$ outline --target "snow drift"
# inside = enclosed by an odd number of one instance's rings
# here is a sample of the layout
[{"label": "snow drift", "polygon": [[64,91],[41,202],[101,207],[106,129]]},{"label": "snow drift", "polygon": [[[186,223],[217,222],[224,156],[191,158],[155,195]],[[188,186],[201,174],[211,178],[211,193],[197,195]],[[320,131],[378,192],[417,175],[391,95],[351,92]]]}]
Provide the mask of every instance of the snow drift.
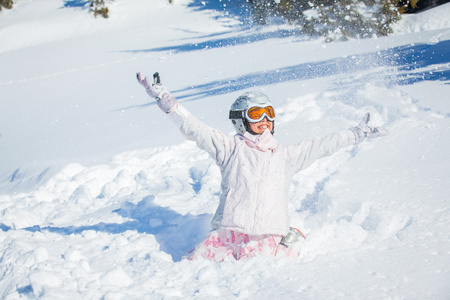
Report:
[{"label": "snow drift", "polygon": [[[252,27],[235,2],[176,0],[173,6],[163,1],[117,1],[110,4],[111,17],[107,20],[91,18],[81,1],[18,1],[13,10],[0,12],[0,150],[0,297],[6,299],[80,299],[260,298],[317,299],[341,298],[362,299],[394,298],[399,299],[446,299],[450,293],[449,177],[450,107],[448,103],[450,60],[449,4],[404,18],[391,37],[330,43],[297,35],[289,26]],[[297,261],[259,257],[246,262],[218,263],[182,261],[180,257],[205,237],[219,198],[220,172],[205,153],[184,139],[139,86],[134,77],[137,70],[149,74],[159,70],[164,83],[192,113],[223,132],[234,132],[226,114],[235,97],[248,90],[262,90],[271,97],[277,110],[276,138],[286,145],[353,126],[370,110],[373,125],[385,127],[390,135],[342,150],[333,156],[321,160],[294,177],[289,202],[291,223],[308,234]]]}]

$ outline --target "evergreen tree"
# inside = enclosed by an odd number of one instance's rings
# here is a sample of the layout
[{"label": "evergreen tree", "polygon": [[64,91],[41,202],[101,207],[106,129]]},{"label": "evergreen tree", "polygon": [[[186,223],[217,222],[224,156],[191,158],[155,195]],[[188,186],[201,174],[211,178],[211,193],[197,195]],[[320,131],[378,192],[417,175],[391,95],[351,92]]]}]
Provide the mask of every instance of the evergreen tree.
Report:
[{"label": "evergreen tree", "polygon": [[107,8],[104,0],[91,0],[91,6],[90,4],[91,10],[94,14],[95,17],[97,17],[97,15],[101,15],[102,17],[107,18],[109,17],[109,11],[108,6]]},{"label": "evergreen tree", "polygon": [[13,0],[0,0],[0,11],[1,11],[3,7],[7,9],[11,9],[13,6]]},{"label": "evergreen tree", "polygon": [[349,38],[364,38],[376,36],[384,36],[392,32],[391,25],[399,20],[403,5],[415,4],[416,0],[404,0],[402,4],[397,0],[340,0],[336,1],[332,0],[252,0],[254,10],[255,20],[260,24],[265,24],[271,18],[283,18],[288,22],[299,26],[303,32],[309,35],[326,37],[328,41],[335,40],[345,40]]}]

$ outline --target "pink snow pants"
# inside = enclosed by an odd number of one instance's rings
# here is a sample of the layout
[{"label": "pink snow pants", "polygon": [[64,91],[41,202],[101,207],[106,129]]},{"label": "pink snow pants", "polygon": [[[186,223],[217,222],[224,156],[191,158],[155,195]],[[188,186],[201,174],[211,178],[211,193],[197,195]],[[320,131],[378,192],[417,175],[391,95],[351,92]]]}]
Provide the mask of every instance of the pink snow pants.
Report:
[{"label": "pink snow pants", "polygon": [[201,258],[217,262],[223,261],[240,260],[251,258],[258,255],[271,256],[283,256],[295,259],[299,254],[299,250],[292,248],[287,248],[279,244],[282,238],[282,235],[249,235],[229,230],[219,229],[210,232],[207,238],[195,246],[193,250],[183,257],[183,259],[195,260]]}]

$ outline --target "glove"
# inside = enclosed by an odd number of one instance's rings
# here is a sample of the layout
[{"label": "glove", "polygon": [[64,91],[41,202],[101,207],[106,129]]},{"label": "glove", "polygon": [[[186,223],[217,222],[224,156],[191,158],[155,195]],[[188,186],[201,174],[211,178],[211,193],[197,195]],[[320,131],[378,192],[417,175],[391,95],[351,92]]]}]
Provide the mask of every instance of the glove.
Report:
[{"label": "glove", "polygon": [[167,113],[173,112],[178,106],[178,103],[176,99],[159,81],[159,77],[158,73],[154,73],[155,82],[152,83],[150,78],[143,75],[142,73],[138,72],[136,75],[138,82],[144,87],[146,91],[149,96],[156,99],[158,107],[164,112]]},{"label": "glove", "polygon": [[368,113],[367,112],[363,119],[359,124],[358,126],[349,129],[354,133],[354,134],[357,141],[360,142],[364,140],[366,138],[373,138],[381,136],[387,135],[387,132],[381,128],[374,127],[370,127],[367,125],[369,120],[370,120],[370,114]]}]

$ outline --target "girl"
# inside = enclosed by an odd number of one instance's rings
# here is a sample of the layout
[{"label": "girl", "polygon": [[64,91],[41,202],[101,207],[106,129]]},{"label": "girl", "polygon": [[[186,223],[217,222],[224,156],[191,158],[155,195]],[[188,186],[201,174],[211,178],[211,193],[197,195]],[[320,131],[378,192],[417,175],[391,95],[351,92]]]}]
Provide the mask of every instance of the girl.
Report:
[{"label": "girl", "polygon": [[295,258],[298,253],[280,243],[290,230],[287,214],[287,196],[292,176],[312,164],[315,160],[330,155],[343,147],[360,142],[365,138],[379,136],[383,131],[368,126],[369,114],[365,116],[362,122],[356,127],[321,138],[316,138],[311,141],[304,141],[296,145],[280,145],[273,136],[275,124],[275,111],[268,97],[261,92],[246,92],[235,100],[230,109],[229,116],[238,133],[232,137],[206,125],[189,113],[159,81],[159,76],[155,73],[155,84],[141,73],[137,73],[138,82],[143,86],[150,97],[155,98],[160,109],[171,117],[180,127],[181,132],[187,138],[195,141],[200,148],[208,152],[220,168],[222,177],[220,202],[212,221],[212,230],[203,242],[199,243],[186,258],[191,259],[201,258],[216,261],[247,259],[256,255],[265,255],[274,256],[281,253]]}]

